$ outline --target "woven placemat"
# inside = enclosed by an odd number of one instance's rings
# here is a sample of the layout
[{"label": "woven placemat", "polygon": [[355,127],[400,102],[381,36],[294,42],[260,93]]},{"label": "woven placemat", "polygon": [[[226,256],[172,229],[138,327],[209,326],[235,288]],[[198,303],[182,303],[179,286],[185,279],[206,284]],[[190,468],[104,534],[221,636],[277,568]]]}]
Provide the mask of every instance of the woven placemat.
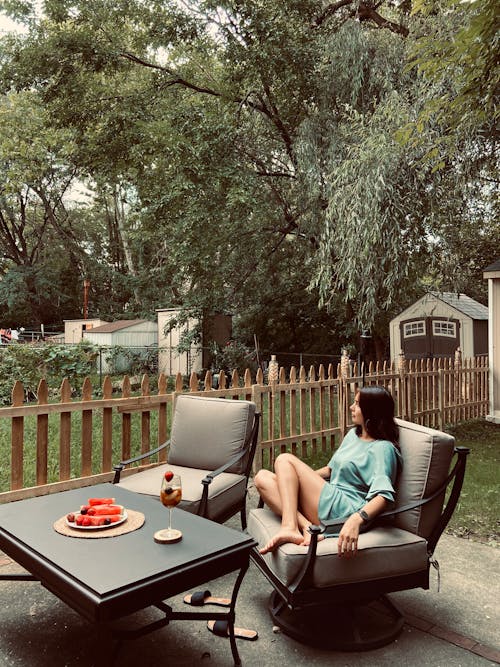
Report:
[{"label": "woven placemat", "polygon": [[66,515],[57,520],[53,525],[55,531],[63,535],[71,537],[90,539],[115,537],[121,535],[137,530],[145,523],[145,516],[140,512],[127,509],[127,519],[121,524],[115,527],[109,527],[88,531],[68,526],[66,522]]}]

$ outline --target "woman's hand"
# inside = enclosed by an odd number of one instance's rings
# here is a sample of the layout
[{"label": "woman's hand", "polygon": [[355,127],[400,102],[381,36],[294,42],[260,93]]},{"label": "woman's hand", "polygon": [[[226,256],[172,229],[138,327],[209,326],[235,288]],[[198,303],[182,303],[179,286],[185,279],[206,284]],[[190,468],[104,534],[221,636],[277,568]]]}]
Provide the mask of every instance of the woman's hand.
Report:
[{"label": "woman's hand", "polygon": [[[350,557],[356,555],[358,546],[358,540],[360,528],[364,522],[358,511],[350,516],[344,524],[340,532],[338,540],[338,556]],[[371,522],[378,514],[386,509],[389,504],[384,497],[378,495],[373,498],[362,508],[368,515]]]},{"label": "woman's hand", "polygon": [[349,558],[355,556],[357,552],[359,532],[364,519],[356,512],[355,514],[351,515],[344,524],[340,532],[338,540],[338,556]]}]

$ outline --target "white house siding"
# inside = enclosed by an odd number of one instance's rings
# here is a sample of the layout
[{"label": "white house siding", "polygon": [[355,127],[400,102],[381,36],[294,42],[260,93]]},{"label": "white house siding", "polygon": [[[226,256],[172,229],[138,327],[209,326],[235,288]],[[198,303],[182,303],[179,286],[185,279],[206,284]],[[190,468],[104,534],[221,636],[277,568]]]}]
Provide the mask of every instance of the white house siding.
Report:
[{"label": "white house siding", "polygon": [[[128,325],[125,320],[120,324],[120,328],[113,329],[115,323],[110,323],[84,332],[84,338],[96,345],[102,348],[113,346],[119,346],[127,348],[137,349],[152,347],[156,348],[158,343],[158,326],[156,322],[151,322],[145,321],[133,321]],[[98,362],[100,372],[105,373],[116,371],[126,371],[128,363],[125,359],[115,359],[113,366],[106,361],[106,355],[104,351],[99,357]]]},{"label": "white house siding", "polygon": [[180,354],[176,352],[176,348],[184,332],[194,329],[198,324],[195,319],[191,319],[185,324],[180,327],[176,327],[169,332],[165,333],[166,328],[171,320],[177,316],[180,311],[176,309],[157,309],[159,360],[159,370],[167,375],[174,375],[179,372],[184,375],[188,375],[193,371],[197,372],[201,370],[202,366],[202,349],[198,346],[192,345],[190,351],[185,353]]},{"label": "white house siding", "polygon": [[402,321],[420,318],[433,317],[458,320],[460,324],[460,346],[463,357],[474,357],[473,326],[473,319],[460,311],[452,307],[431,294],[427,294],[416,302],[410,306],[390,322],[390,338],[391,360],[396,362],[402,349],[401,338],[400,325]]},{"label": "white house siding", "polygon": [[158,325],[154,322],[146,322],[148,321],[128,327],[125,329],[117,331],[113,333],[113,345],[120,345],[124,347],[148,347],[154,345],[156,346],[158,342]]},{"label": "white house siding", "polygon": [[500,424],[500,260],[498,260],[483,274],[484,278],[488,279],[489,309],[489,334],[488,338],[489,342],[489,393],[490,401],[488,419],[494,423]]},{"label": "white house siding", "polygon": [[107,323],[105,320],[95,318],[92,319],[64,320],[64,342],[67,344],[74,344],[78,343],[82,340],[85,326],[87,331],[89,330]]}]

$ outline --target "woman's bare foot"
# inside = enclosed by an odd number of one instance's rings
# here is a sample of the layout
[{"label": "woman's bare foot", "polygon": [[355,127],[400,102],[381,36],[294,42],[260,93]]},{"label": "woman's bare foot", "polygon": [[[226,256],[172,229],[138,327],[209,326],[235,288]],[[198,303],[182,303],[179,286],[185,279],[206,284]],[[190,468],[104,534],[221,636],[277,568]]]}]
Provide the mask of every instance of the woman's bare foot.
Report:
[{"label": "woman's bare foot", "polygon": [[[311,540],[311,534],[308,529],[307,527],[302,530],[303,536],[303,541],[301,542],[301,546],[307,546],[310,544]],[[319,536],[318,534],[318,542],[324,539],[324,535],[320,534]]]},{"label": "woman's bare foot", "polygon": [[300,545],[304,542],[304,535],[298,530],[282,528],[278,532],[263,548],[259,550],[259,553],[264,554],[275,551],[280,545],[287,543],[294,543]]}]

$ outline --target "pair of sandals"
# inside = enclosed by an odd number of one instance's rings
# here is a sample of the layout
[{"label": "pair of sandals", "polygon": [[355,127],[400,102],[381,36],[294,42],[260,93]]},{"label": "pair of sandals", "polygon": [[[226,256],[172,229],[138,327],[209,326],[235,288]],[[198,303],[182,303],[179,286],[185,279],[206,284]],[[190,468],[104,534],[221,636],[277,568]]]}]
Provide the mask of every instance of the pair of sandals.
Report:
[{"label": "pair of sandals", "polygon": [[[183,599],[184,603],[194,606],[203,606],[207,604],[215,605],[225,607],[229,607],[231,603],[231,599],[212,596],[209,590],[199,591],[188,594]],[[222,620],[214,621],[210,619],[207,623],[207,628],[215,635],[223,637],[229,637],[229,628],[228,621]],[[235,637],[251,641],[255,641],[258,637],[257,631],[238,627],[234,627],[234,633]]]}]

